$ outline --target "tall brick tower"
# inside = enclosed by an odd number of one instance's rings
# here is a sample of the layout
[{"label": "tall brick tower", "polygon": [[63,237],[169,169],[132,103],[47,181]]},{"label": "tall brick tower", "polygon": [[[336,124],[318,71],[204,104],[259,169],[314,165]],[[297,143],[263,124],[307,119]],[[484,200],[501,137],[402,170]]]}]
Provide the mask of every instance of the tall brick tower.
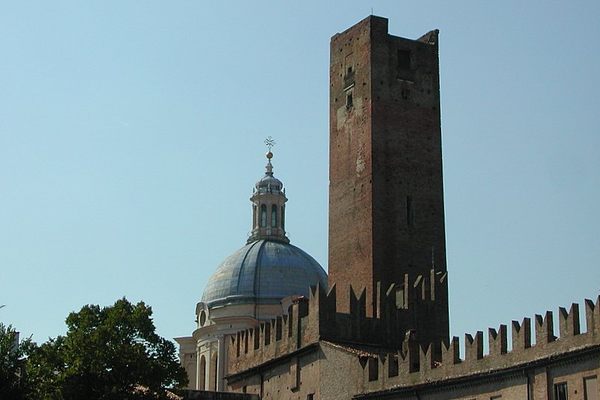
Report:
[{"label": "tall brick tower", "polygon": [[[330,61],[330,181],[329,204],[329,284],[336,284],[339,308],[347,308],[350,284],[356,291],[366,287],[367,314],[377,314],[377,282],[381,282],[381,290],[386,290],[391,283],[403,282],[406,277],[445,275],[446,263],[441,144],[438,45],[438,31],[432,31],[415,40],[388,35],[388,19],[370,16],[349,29],[332,37]],[[414,323],[430,338],[448,338],[448,311],[447,280],[443,278],[443,289],[435,293],[435,305],[426,311],[415,308]]]}]

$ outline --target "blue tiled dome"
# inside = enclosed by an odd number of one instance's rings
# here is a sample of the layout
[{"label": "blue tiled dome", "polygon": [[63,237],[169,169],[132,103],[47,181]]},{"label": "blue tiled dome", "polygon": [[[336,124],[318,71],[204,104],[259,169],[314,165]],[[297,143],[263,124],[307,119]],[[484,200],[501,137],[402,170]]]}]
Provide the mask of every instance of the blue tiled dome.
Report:
[{"label": "blue tiled dome", "polygon": [[322,287],[327,287],[327,276],[320,264],[304,251],[292,245],[276,241],[262,240],[257,240],[241,248],[228,257],[217,269],[208,281],[201,300],[210,307],[229,304],[278,303],[282,298],[292,295],[298,295],[309,296],[309,286],[320,283]]}]

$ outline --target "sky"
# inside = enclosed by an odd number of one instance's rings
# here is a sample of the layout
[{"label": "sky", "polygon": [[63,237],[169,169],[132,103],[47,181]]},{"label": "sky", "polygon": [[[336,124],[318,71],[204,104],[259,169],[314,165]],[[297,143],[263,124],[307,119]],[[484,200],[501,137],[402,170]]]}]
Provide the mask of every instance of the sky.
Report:
[{"label": "sky", "polygon": [[598,296],[600,285],[600,155],[598,95],[600,91],[600,3],[596,1],[439,1],[417,2],[386,1],[304,2],[192,1],[0,1],[0,306],[0,320],[39,342],[66,333],[65,316],[87,304],[110,305],[123,296],[152,305],[158,334],[169,338],[190,335],[194,328],[194,310],[208,278],[223,259],[244,244],[251,228],[251,187],[264,174],[266,136],[275,138],[274,174],[285,183],[288,200],[286,226],[291,241],[327,267],[328,188],[328,85],[330,37],[371,14],[389,18],[390,34],[416,39],[431,29],[440,29],[442,135],[451,334],[461,336]]}]

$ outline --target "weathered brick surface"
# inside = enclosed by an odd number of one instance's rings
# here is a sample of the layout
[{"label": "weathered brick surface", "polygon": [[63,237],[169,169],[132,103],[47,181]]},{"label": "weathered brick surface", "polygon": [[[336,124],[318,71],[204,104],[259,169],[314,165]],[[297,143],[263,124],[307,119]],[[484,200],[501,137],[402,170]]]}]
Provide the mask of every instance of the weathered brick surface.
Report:
[{"label": "weathered brick surface", "polygon": [[[330,120],[329,283],[337,285],[340,306],[348,304],[348,286],[367,289],[367,315],[376,313],[377,296],[376,282],[381,282],[381,288],[402,280],[405,274],[427,274],[433,264],[438,271],[446,271],[444,216],[442,174],[437,31],[432,31],[419,40],[411,40],[388,35],[386,19],[372,16],[331,39],[330,86]],[[448,338],[448,316],[447,291],[438,294],[436,316],[420,327],[421,333],[431,339]]]}]

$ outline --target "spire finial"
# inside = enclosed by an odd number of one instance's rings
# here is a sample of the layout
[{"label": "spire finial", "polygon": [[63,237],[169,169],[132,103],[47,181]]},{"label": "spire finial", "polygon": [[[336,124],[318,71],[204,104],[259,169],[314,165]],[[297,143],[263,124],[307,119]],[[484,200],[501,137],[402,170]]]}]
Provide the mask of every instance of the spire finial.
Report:
[{"label": "spire finial", "polygon": [[273,175],[272,171],[272,167],[271,160],[273,156],[273,154],[271,150],[272,148],[276,143],[274,139],[270,136],[268,136],[265,140],[264,142],[268,149],[268,151],[266,154],[267,160],[268,158],[268,163],[266,167],[266,173],[271,176]]},{"label": "spire finial", "polygon": [[274,139],[270,136],[268,136],[265,140],[264,142],[268,149],[268,152],[266,153],[266,157],[269,159],[269,163],[272,157],[273,157],[272,148],[276,143]]}]

